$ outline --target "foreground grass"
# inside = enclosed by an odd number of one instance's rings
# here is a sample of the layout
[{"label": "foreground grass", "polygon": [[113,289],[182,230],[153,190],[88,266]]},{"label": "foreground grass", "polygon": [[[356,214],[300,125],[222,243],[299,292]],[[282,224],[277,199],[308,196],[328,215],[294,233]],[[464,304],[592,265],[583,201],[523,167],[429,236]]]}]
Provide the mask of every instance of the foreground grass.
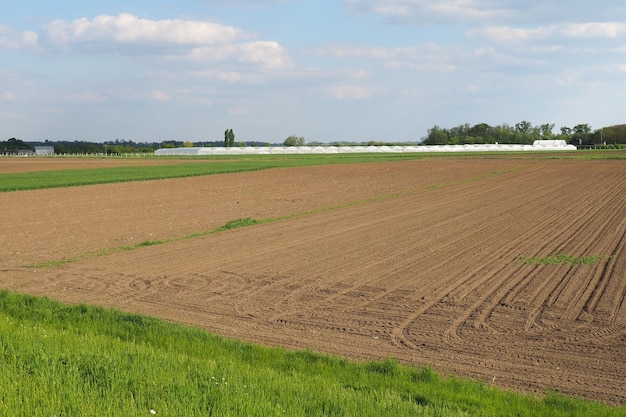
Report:
[{"label": "foreground grass", "polygon": [[551,394],[539,399],[502,391],[479,383],[441,378],[429,368],[403,367],[393,360],[357,364],[307,351],[292,352],[280,349],[266,348],[220,338],[199,330],[172,324],[142,316],[82,305],[68,306],[49,300],[2,291],[0,295],[0,415],[7,416],[212,416],[540,416],[626,416],[626,410]]}]

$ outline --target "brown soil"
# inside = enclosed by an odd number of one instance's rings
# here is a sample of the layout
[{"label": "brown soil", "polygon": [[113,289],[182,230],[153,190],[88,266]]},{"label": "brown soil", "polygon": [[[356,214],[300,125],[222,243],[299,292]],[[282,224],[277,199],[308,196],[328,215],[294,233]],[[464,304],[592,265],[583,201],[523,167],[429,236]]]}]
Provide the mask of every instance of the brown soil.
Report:
[{"label": "brown soil", "polygon": [[[20,213],[0,225],[0,287],[71,302],[92,303],[155,316],[200,327],[228,337],[291,348],[308,348],[359,360],[392,358],[526,392],[542,393],[551,388],[567,394],[614,403],[626,402],[626,164],[622,161],[589,161],[502,159],[431,159],[405,162],[308,167],[180,179],[0,194],[0,206],[4,213]],[[286,219],[109,255],[87,255],[95,251],[211,230],[237,218],[267,219],[286,215]],[[519,258],[545,255],[603,256],[595,265],[527,265]],[[67,258],[77,261],[60,266],[31,267],[36,263]]]},{"label": "brown soil", "polygon": [[134,158],[89,158],[37,157],[4,157],[0,159],[0,174],[9,173],[17,173],[39,171],[64,170],[104,168],[126,166],[164,165],[169,164],[191,163],[195,162],[200,163],[206,162],[206,160],[183,160],[175,158],[161,159],[154,159],[146,157],[148,159]]}]

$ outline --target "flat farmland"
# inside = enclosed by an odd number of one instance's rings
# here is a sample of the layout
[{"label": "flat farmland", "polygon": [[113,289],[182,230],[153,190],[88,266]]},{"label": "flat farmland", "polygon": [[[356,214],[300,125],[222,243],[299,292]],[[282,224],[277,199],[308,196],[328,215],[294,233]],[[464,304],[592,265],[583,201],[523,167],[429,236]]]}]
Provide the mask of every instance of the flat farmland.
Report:
[{"label": "flat farmland", "polygon": [[[0,162],[0,174],[11,173],[18,173],[40,171],[65,170],[71,170],[97,168],[162,165],[174,164],[182,162],[178,159],[155,159],[150,157],[140,158],[60,158],[42,158],[38,157],[34,158],[11,157],[9,158],[3,158]],[[195,162],[192,160],[186,160],[185,162]]]},{"label": "flat farmland", "polygon": [[[48,296],[65,302],[104,305],[200,327],[221,335],[264,344],[319,351],[358,360],[392,358],[418,365],[431,365],[439,372],[467,377],[523,392],[540,393],[553,389],[566,394],[615,403],[626,402],[626,166],[623,160],[558,160],[522,158],[457,159],[445,157],[408,161],[300,167],[176,179],[0,193],[0,208],[20,220],[0,224],[0,286],[25,293]],[[206,233],[236,219],[259,219],[259,224],[215,233]]]}]

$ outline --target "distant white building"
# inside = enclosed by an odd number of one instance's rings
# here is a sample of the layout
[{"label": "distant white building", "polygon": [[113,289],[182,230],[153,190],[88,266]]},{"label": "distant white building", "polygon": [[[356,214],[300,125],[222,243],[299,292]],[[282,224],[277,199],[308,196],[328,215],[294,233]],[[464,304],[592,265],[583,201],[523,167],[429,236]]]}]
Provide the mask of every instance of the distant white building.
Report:
[{"label": "distant white building", "polygon": [[40,156],[47,156],[54,155],[55,151],[53,146],[35,146],[35,155]]}]

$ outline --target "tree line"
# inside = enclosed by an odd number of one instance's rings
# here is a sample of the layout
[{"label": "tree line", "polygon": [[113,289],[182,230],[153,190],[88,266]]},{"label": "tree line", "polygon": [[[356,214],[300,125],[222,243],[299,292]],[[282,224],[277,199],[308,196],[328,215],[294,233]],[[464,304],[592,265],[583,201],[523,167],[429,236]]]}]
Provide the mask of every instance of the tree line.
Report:
[{"label": "tree line", "polygon": [[24,150],[34,150],[34,146],[53,146],[56,154],[106,154],[110,155],[134,153],[151,153],[160,148],[197,147],[247,146],[270,146],[271,144],[267,142],[250,141],[237,143],[231,142],[227,144],[223,141],[205,141],[195,142],[189,141],[169,140],[158,142],[135,142],[131,140],[121,140],[107,141],[100,143],[76,140],[74,141],[49,141],[51,140],[27,142],[20,139],[11,138],[5,141],[0,140],[0,153],[9,153]]},{"label": "tree line", "polygon": [[467,123],[451,128],[442,128],[436,125],[429,129],[426,136],[422,138],[421,143],[425,145],[453,145],[476,144],[531,144],[536,140],[563,140],[570,144],[578,146],[626,144],[626,125],[617,125],[593,130],[589,124],[578,124],[573,127],[561,127],[559,133],[554,133],[554,124],[550,123],[535,125],[527,121],[522,121],[512,126],[505,124],[491,126],[486,123],[481,123],[471,126]]},{"label": "tree line", "polygon": [[[595,145],[620,146],[626,144],[626,124],[616,125],[593,130],[589,124],[579,124],[572,127],[560,127],[559,132],[554,132],[555,125],[551,123],[535,125],[527,121],[522,121],[512,126],[505,124],[493,126],[483,122],[472,126],[467,123],[451,128],[442,128],[436,125],[429,129],[426,136],[415,142],[374,141],[358,142],[347,142],[343,141],[326,143],[316,142],[306,143],[305,137],[292,135],[285,139],[281,146],[314,146],[318,145],[333,146],[347,146],[362,145],[371,146],[394,145],[452,145],[475,144],[531,144],[536,140],[545,140],[558,139],[577,146],[591,146]],[[26,142],[16,138],[0,141],[0,152],[14,152],[20,150],[34,150],[34,146],[53,146],[57,154],[99,154],[151,153],[160,148],[196,147],[270,146],[277,145],[267,142],[255,141],[235,142],[235,135],[232,129],[227,129],[224,133],[224,141],[189,141],[169,140],[158,142],[135,142],[131,140],[123,140],[105,141],[100,143],[84,141],[50,141]]]}]

